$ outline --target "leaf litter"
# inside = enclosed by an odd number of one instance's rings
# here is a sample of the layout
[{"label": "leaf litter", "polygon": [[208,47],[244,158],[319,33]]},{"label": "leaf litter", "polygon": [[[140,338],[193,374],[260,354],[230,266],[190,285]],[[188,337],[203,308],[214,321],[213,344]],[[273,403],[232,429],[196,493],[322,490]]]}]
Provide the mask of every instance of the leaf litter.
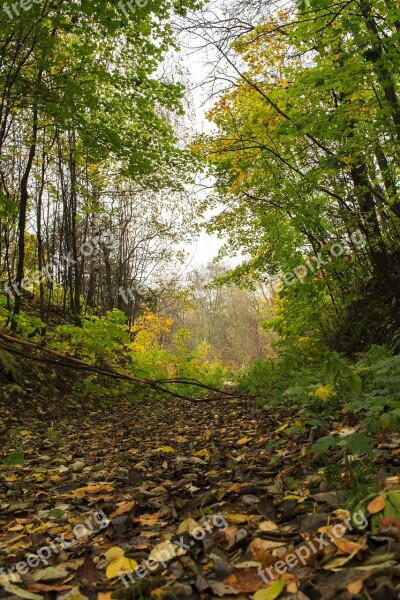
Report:
[{"label": "leaf litter", "polygon": [[[344,536],[335,537],[334,526],[350,516],[336,490],[321,490],[322,478],[307,450],[311,445],[306,435],[289,436],[284,421],[289,415],[270,413],[256,407],[253,400],[233,400],[219,404],[190,406],[188,411],[177,403],[156,402],[137,406],[120,404],[101,410],[88,402],[86,409],[64,412],[55,406],[41,408],[42,419],[4,409],[1,424],[5,459],[15,452],[17,459],[0,470],[0,566],[6,571],[51,543],[57,548],[46,562],[0,582],[0,598],[25,598],[35,600],[104,600],[138,598],[155,600],[185,598],[196,600],[211,598],[269,600],[291,598],[317,600],[364,598],[397,599],[400,579],[400,481],[397,475],[390,477],[384,490],[372,495],[364,505],[370,522],[366,529],[347,531]],[[295,551],[322,534],[328,543],[303,562],[293,563],[283,572],[277,566]],[[161,550],[176,549],[164,562],[126,587],[117,575],[139,568],[150,558],[156,563]],[[46,413],[58,412],[56,435],[46,436]],[[108,527],[99,527],[93,518],[100,511],[108,518]],[[260,569],[270,569],[271,579],[260,577]],[[211,525],[213,516],[218,514],[221,527]],[[86,523],[85,535],[73,535],[80,527]],[[203,537],[195,535],[201,528]]]}]

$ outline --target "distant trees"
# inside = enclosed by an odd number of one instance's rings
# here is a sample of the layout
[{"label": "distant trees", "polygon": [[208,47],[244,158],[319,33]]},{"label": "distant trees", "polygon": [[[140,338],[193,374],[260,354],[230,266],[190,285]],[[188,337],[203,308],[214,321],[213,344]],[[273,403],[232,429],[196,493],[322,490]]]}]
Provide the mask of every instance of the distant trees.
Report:
[{"label": "distant trees", "polygon": [[196,347],[202,342],[208,344],[213,355],[224,364],[234,367],[243,367],[263,358],[268,354],[272,355],[271,343],[275,337],[270,333],[262,331],[261,324],[272,316],[272,299],[265,289],[260,286],[253,290],[240,289],[235,285],[229,285],[222,288],[213,286],[213,278],[225,275],[229,269],[223,265],[210,265],[196,268],[188,274],[188,301],[175,316],[175,330],[182,327],[190,331],[190,347]]}]

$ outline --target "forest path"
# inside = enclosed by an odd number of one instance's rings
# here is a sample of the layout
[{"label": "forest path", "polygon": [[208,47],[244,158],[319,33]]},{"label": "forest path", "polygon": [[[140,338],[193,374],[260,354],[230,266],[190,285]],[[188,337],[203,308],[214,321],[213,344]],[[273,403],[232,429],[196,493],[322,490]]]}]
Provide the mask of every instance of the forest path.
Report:
[{"label": "forest path", "polygon": [[[49,555],[46,560],[6,583],[0,578],[0,597],[19,597],[27,591],[39,598],[70,598],[76,600],[86,597],[108,600],[112,597],[154,599],[171,598],[252,598],[257,589],[268,588],[270,595],[260,596],[260,600],[270,600],[276,597],[306,599],[351,598],[346,588],[354,579],[361,588],[360,577],[366,573],[348,568],[339,573],[318,568],[321,561],[329,563],[338,552],[344,565],[361,551],[363,542],[356,532],[322,548],[314,541],[315,552],[308,547],[309,556],[288,568],[278,581],[270,584],[268,570],[261,576],[257,567],[271,568],[276,553],[288,553],[301,546],[306,553],[304,538],[318,538],[318,527],[337,522],[347,516],[343,513],[331,514],[340,501],[335,490],[317,494],[321,478],[307,453],[308,435],[288,434],[291,422],[288,414],[266,412],[256,407],[253,400],[234,400],[198,404],[169,400],[138,406],[117,403],[103,411],[94,406],[74,409],[56,402],[39,409],[39,418],[2,412],[3,443],[9,454],[19,447],[24,454],[24,462],[1,470],[0,515],[0,563],[6,571],[32,554]],[[129,590],[117,576],[120,569],[130,570],[145,562],[150,556],[156,559],[138,575],[132,573]],[[385,586],[385,599],[393,597]],[[380,570],[374,570],[379,583]]]}]

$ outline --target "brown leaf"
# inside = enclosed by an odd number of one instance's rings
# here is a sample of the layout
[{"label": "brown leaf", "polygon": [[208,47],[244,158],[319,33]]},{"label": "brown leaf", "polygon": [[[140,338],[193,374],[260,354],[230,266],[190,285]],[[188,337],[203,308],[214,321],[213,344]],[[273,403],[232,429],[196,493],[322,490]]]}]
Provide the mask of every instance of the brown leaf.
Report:
[{"label": "brown leaf", "polygon": [[138,518],[138,522],[143,526],[151,526],[155,524],[159,519],[160,517],[160,513],[156,513],[152,514],[145,514],[141,516],[143,517]]},{"label": "brown leaf", "polygon": [[50,585],[42,583],[35,583],[30,585],[25,588],[29,591],[34,593],[39,592],[45,592],[43,593],[55,591],[56,592],[67,591],[73,589],[73,586],[67,585]]},{"label": "brown leaf", "polygon": [[235,589],[239,592],[246,593],[252,593],[263,587],[265,587],[265,583],[262,579],[259,574],[258,569],[254,568],[247,569],[243,569],[233,573],[223,580],[223,583]]},{"label": "brown leaf", "polygon": [[99,578],[99,575],[95,565],[93,559],[87,556],[86,556],[83,563],[78,569],[76,573],[79,578],[84,582],[87,582],[90,586]]},{"label": "brown leaf", "polygon": [[111,519],[122,515],[132,510],[136,503],[136,501],[132,501],[130,502],[125,502],[119,505],[117,509],[110,515]]},{"label": "brown leaf", "polygon": [[114,487],[110,485],[106,484],[100,485],[91,485],[74,490],[72,493],[74,496],[82,498],[88,494],[97,494],[103,492],[110,492],[114,491]]},{"label": "brown leaf", "polygon": [[278,542],[266,540],[260,538],[256,538],[248,545],[247,552],[251,553],[257,561],[262,563],[263,566],[269,566],[275,563],[278,559],[278,557],[273,555],[271,551],[272,549],[288,545],[284,542]]}]

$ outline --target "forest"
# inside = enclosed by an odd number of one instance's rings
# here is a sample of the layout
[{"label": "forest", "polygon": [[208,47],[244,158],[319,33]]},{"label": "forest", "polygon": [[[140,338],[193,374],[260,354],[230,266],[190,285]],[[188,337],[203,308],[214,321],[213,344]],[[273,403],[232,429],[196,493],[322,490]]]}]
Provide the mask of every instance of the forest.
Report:
[{"label": "forest", "polygon": [[0,600],[201,600],[222,598],[226,600],[394,600],[400,597],[400,8],[394,0],[20,0],[0,5]]}]

